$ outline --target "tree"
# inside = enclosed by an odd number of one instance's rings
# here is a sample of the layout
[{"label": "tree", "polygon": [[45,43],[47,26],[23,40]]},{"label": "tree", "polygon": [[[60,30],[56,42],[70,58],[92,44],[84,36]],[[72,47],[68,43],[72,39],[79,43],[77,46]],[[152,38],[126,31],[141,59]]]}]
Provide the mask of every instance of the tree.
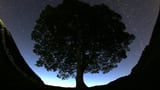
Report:
[{"label": "tree", "polygon": [[81,2],[77,0],[63,0],[63,3],[55,7],[48,5],[45,8],[41,13],[39,18],[36,23],[35,27],[31,34],[32,38],[35,42],[34,48],[33,52],[40,56],[39,60],[37,61],[36,65],[40,67],[45,67],[49,71],[58,71],[57,77],[62,79],[66,79],[70,77],[76,77],[76,88],[87,88],[83,80],[83,73],[97,73],[101,72],[106,73],[117,66],[117,65],[122,59],[127,58],[126,53],[129,49],[128,45],[134,40],[134,35],[128,33],[124,31],[126,26],[121,22],[121,16],[110,9],[104,4],[100,5],[91,6],[88,4]]}]

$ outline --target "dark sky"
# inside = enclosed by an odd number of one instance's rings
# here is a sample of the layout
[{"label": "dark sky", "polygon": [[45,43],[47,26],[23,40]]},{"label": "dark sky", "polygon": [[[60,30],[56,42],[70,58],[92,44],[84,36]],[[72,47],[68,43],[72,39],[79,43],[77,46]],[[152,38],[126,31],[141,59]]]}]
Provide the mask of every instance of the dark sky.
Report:
[{"label": "dark sky", "polygon": [[[138,61],[143,49],[144,49],[145,45],[148,44],[158,13],[159,6],[160,2],[160,0],[82,0],[80,1],[84,1],[93,5],[96,4],[100,4],[104,3],[110,7],[112,9],[123,16],[123,21],[127,27],[126,31],[131,33],[135,35],[137,37],[136,38],[130,46],[131,50],[132,51],[128,52],[128,57],[119,64],[119,67],[114,69],[108,73],[104,75],[100,73],[101,74],[86,74],[84,78],[85,82],[88,86],[91,86],[105,84],[109,82],[125,75],[128,75],[133,67]],[[11,32],[14,39],[21,53],[29,65],[44,82],[44,83],[52,85],[68,87],[74,87],[75,83],[74,79],[64,80],[59,79],[56,77],[56,73],[48,72],[43,68],[39,68],[35,66],[35,63],[38,58],[32,51],[34,43],[31,39],[31,31],[32,31],[35,24],[36,19],[38,19],[40,13],[44,7],[48,4],[55,6],[63,1],[59,0],[0,0],[0,17],[4,22],[6,25],[8,30]]]}]

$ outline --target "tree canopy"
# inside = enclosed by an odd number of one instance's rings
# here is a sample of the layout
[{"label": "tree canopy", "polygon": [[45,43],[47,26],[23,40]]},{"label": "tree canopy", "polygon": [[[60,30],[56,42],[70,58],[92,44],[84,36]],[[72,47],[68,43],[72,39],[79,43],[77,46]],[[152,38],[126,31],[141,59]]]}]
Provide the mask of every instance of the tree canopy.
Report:
[{"label": "tree canopy", "polygon": [[[127,32],[125,32],[125,24],[121,21],[122,17],[117,13],[113,11],[108,7],[104,4],[91,6],[88,4],[81,2],[77,0],[64,0],[63,3],[55,7],[48,5],[45,8],[41,13],[39,18],[36,22],[35,27],[31,34],[32,38],[35,42],[34,48],[33,52],[40,56],[40,57],[36,64],[37,66],[44,67],[49,71],[58,71],[57,77],[64,79],[71,77],[79,77],[78,75],[85,73],[97,73],[101,72],[106,73],[117,66],[120,61],[127,57],[126,52],[130,50],[128,46],[134,39],[134,35]],[[79,76],[82,77],[83,75]]]}]

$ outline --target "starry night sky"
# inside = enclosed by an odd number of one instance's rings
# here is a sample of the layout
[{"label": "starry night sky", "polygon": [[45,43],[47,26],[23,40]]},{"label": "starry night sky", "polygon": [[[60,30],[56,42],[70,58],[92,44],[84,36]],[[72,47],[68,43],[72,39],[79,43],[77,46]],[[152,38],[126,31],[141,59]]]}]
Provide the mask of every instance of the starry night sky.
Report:
[{"label": "starry night sky", "polygon": [[[132,51],[128,52],[128,57],[119,64],[118,68],[113,69],[113,70],[106,74],[85,74],[84,80],[87,85],[90,86],[106,84],[109,82],[114,80],[125,75],[128,75],[133,67],[134,66],[135,66],[139,59],[143,49],[148,44],[155,22],[157,18],[159,6],[160,4],[160,0],[80,0],[91,4],[92,5],[105,3],[108,6],[113,10],[122,15],[123,20],[122,20],[125,24],[127,28],[126,31],[135,35],[137,37],[136,38],[130,46],[131,50]],[[59,79],[56,77],[56,73],[51,72],[47,72],[44,68],[40,68],[35,66],[36,60],[39,58],[32,52],[34,43],[31,39],[31,31],[32,31],[35,24],[35,22],[39,17],[39,15],[42,10],[47,4],[51,4],[52,6],[56,6],[62,2],[62,0],[0,0],[0,17],[6,25],[7,29],[11,32],[14,39],[22,55],[28,64],[32,69],[44,82],[46,84],[57,86],[70,87],[74,87],[75,85],[75,80],[73,79],[63,80]]]}]

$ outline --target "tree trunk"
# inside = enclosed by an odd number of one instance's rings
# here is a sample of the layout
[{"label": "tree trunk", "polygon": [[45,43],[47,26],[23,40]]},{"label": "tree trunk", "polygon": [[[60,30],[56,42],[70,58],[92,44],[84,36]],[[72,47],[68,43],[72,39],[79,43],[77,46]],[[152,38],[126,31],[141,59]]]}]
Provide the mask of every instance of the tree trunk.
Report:
[{"label": "tree trunk", "polygon": [[84,82],[83,80],[83,76],[84,70],[80,65],[77,65],[77,69],[76,82],[76,88],[81,89],[87,88],[87,87]]},{"label": "tree trunk", "polygon": [[76,52],[77,56],[77,65],[76,69],[77,67],[76,80],[76,88],[79,89],[83,89],[87,88],[87,87],[84,82],[83,79],[83,75],[85,68],[85,66],[83,66],[83,62],[84,63],[82,59],[81,60],[81,55],[80,48],[76,50],[78,51]]}]

